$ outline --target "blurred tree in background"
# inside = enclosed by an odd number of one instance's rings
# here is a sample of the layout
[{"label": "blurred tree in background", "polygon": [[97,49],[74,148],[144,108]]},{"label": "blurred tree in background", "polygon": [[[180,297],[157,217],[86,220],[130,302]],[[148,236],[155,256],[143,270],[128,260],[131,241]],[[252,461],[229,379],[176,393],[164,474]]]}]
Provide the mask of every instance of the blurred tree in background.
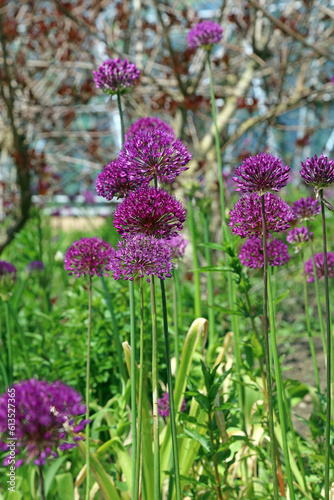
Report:
[{"label": "blurred tree in background", "polygon": [[205,51],[189,49],[186,36],[191,26],[201,20],[210,19],[221,24],[224,30],[223,43],[214,50],[214,75],[225,177],[247,155],[266,150],[279,155],[297,171],[302,157],[323,152],[332,155],[334,142],[333,119],[334,86],[331,81],[334,70],[334,13],[332,0],[233,1],[183,1],[135,0],[131,1],[87,0],[0,0],[0,253],[27,221],[34,193],[48,201],[56,193],[65,193],[71,196],[89,189],[93,192],[96,174],[117,155],[120,147],[120,126],[115,103],[95,88],[92,73],[104,59],[120,57],[135,62],[141,72],[140,82],[126,100],[127,125],[143,116],[158,116],[172,125],[177,135],[187,142],[193,154],[192,166],[182,179],[205,179],[205,189],[218,198],[218,178],[213,129],[210,116],[209,84]]}]

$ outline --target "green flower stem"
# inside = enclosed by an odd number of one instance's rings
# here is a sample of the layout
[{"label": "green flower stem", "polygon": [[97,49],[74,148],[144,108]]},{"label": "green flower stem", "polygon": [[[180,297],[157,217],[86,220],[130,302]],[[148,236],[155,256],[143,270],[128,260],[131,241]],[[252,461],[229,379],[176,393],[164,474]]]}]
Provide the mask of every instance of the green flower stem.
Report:
[{"label": "green flower stem", "polygon": [[309,339],[310,349],[313,362],[315,378],[316,386],[318,391],[320,392],[319,372],[318,371],[317,363],[314,345],[312,335],[309,313],[308,293],[307,290],[307,279],[304,271],[305,263],[304,254],[302,249],[301,251],[301,259],[303,270],[303,280],[304,290],[305,312],[306,326],[307,332]]},{"label": "green flower stem", "polygon": [[330,450],[331,452],[330,439],[331,413],[331,363],[332,347],[331,324],[330,311],[329,292],[328,273],[327,250],[326,228],[325,211],[325,207],[323,197],[323,188],[319,192],[321,204],[322,225],[323,241],[324,267],[325,294],[326,316],[326,330],[327,352],[326,379],[326,390],[327,388],[326,396],[327,400],[326,415],[325,440],[325,500],[329,500],[330,486],[329,474],[330,472]]},{"label": "green flower stem", "polygon": [[121,130],[122,144],[124,144],[125,140],[125,135],[124,120],[122,107],[120,94],[118,92],[117,94],[117,100],[119,112],[120,119],[121,125]]},{"label": "green flower stem", "polygon": [[101,276],[101,280],[103,288],[106,301],[111,317],[113,328],[113,333],[115,341],[117,356],[118,367],[119,373],[124,382],[126,381],[126,373],[125,366],[123,362],[123,352],[120,339],[120,335],[111,298],[104,276]]},{"label": "green flower stem", "polygon": [[[325,357],[326,362],[327,349],[326,344],[326,336],[325,332],[324,325],[322,310],[320,292],[319,287],[319,283],[317,275],[314,257],[314,252],[312,240],[310,237],[309,244],[312,258],[314,277],[315,281],[314,282],[316,292],[316,296],[318,316],[320,327],[323,349]],[[310,225],[307,221],[307,229],[310,234]]]},{"label": "green flower stem", "polygon": [[12,337],[10,319],[9,308],[9,304],[7,300],[5,300],[4,303],[5,314],[6,328],[7,353],[7,361],[8,359],[7,368],[8,382],[9,386],[11,386],[13,382],[13,367],[12,344]]},{"label": "green flower stem", "polygon": [[171,369],[169,340],[168,330],[167,307],[165,289],[164,280],[160,279],[162,301],[163,319],[164,333],[166,357],[167,378],[168,386],[170,410],[171,431],[172,437],[173,459],[173,463],[175,471],[176,500],[181,500],[181,487],[179,463],[177,437],[176,418],[173,389],[173,385]]},{"label": "green flower stem", "polygon": [[179,350],[179,319],[178,315],[179,311],[178,302],[178,292],[176,280],[177,280],[176,273],[177,275],[177,269],[173,268],[172,272],[173,276],[172,284],[173,294],[173,311],[174,333],[174,337],[175,355],[176,367],[176,371],[175,375],[177,374],[179,366],[179,355],[180,357]]},{"label": "green flower stem", "polygon": [[144,363],[144,305],[143,282],[143,278],[140,278],[140,362],[139,385],[138,408],[138,418],[137,441],[136,471],[136,489],[135,500],[139,500],[141,497],[141,493],[139,485],[140,481],[141,472],[142,456],[142,448],[141,444],[142,436],[142,417],[143,395],[143,385]]},{"label": "green flower stem", "polygon": [[210,79],[210,89],[212,110],[213,122],[214,122],[215,136],[216,149],[218,166],[218,176],[219,184],[220,200],[222,221],[223,231],[223,242],[225,242],[226,230],[225,202],[224,189],[222,171],[222,161],[220,149],[220,143],[218,127],[217,123],[216,104],[214,90],[214,86],[212,70],[211,63],[211,53],[208,49],[207,53],[207,57]]},{"label": "green flower stem", "polygon": [[44,466],[40,465],[37,467],[39,468],[40,478],[40,484],[41,496],[41,500],[45,500],[46,499],[45,494],[44,478],[43,471],[43,467]]},{"label": "green flower stem", "polygon": [[151,296],[152,318],[152,384],[153,406],[153,436],[154,458],[153,457],[154,465],[154,500],[160,500],[160,461],[159,438],[159,426],[158,403],[158,365],[157,342],[157,326],[156,309],[155,286],[154,276],[152,274],[151,279]]},{"label": "green flower stem", "polygon": [[277,394],[278,400],[279,420],[282,433],[283,452],[285,461],[285,465],[290,497],[291,500],[295,500],[293,481],[290,462],[286,431],[286,408],[284,407],[283,398],[284,387],[283,383],[281,370],[277,348],[277,341],[275,323],[275,315],[272,292],[270,274],[269,272],[268,281],[268,301],[269,307],[270,325],[272,348],[276,376]]},{"label": "green flower stem", "polygon": [[276,454],[276,450],[274,430],[273,415],[272,381],[271,380],[270,355],[269,346],[268,323],[267,297],[268,285],[268,278],[267,273],[268,269],[267,246],[267,230],[265,212],[264,195],[261,196],[262,218],[263,240],[264,270],[263,306],[263,334],[265,342],[265,353],[266,375],[268,398],[268,418],[270,441],[271,456],[272,460],[273,480],[274,499],[279,500],[278,479],[277,475]]},{"label": "green flower stem", "polygon": [[[0,354],[0,366],[1,374],[3,378],[3,384],[4,384],[2,392],[5,392],[7,387],[9,387],[8,383],[8,379],[6,369],[6,363],[4,362],[3,355],[3,349],[1,349]],[[2,300],[0,300],[0,345],[3,345],[2,336]]]},{"label": "green flower stem", "polygon": [[130,313],[130,333],[131,355],[131,421],[132,443],[132,498],[135,499],[136,491],[136,465],[138,449],[137,448],[137,443],[136,410],[136,345],[135,310],[134,281],[129,280]]},{"label": "green flower stem", "polygon": [[[87,347],[86,374],[86,413],[85,417],[87,421],[89,418],[89,408],[90,374],[90,355],[91,333],[91,327],[92,305],[92,278],[90,275],[89,280],[89,295],[88,318],[88,324]],[[88,422],[86,428],[86,492],[86,500],[89,500],[90,496],[90,427]]]},{"label": "green flower stem", "polygon": [[194,309],[195,317],[197,318],[201,317],[201,305],[200,282],[200,274],[198,270],[199,264],[197,252],[196,229],[195,225],[194,212],[192,202],[193,198],[190,194],[189,198],[189,202],[188,209],[191,238],[193,250],[193,255],[194,273],[193,271],[194,279],[195,292],[194,297]]},{"label": "green flower stem", "polygon": [[[209,329],[209,333],[208,337],[209,341],[209,348],[213,346],[215,343],[216,338],[215,333],[215,313],[213,308],[214,300],[214,294],[213,275],[209,272],[207,275],[208,297],[208,311]],[[203,228],[204,243],[206,244],[210,242],[209,227],[208,215],[206,213],[202,213],[201,216]],[[211,266],[212,263],[211,258],[210,248],[205,245],[204,249],[207,266]]]}]

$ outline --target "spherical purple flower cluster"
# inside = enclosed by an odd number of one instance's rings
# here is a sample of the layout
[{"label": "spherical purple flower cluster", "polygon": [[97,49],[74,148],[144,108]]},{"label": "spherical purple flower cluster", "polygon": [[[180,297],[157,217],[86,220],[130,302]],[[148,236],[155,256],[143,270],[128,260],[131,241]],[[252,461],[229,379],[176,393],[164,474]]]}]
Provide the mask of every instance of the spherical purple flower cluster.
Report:
[{"label": "spherical purple flower cluster", "polygon": [[6,458],[3,465],[14,465],[15,457],[19,457],[15,464],[17,468],[24,463],[33,461],[37,465],[44,465],[47,458],[51,456],[57,456],[57,450],[65,450],[76,446],[76,441],[81,440],[80,436],[71,437],[72,433],[77,433],[83,430],[88,421],[84,420],[75,426],[76,417],[84,414],[86,409],[82,402],[82,397],[73,389],[58,381],[50,383],[33,379],[17,383],[4,394],[0,396],[0,431],[1,435],[0,450],[9,451],[10,436],[8,434],[8,414],[9,402],[16,410],[12,412],[15,416],[15,435],[17,439],[15,443],[15,455],[10,451]]},{"label": "spherical purple flower cluster", "polygon": [[[322,279],[324,276],[324,253],[318,253],[314,255],[316,271],[318,280]],[[305,262],[305,273],[308,282],[315,282],[314,273],[312,258]],[[328,275],[330,278],[334,276],[334,253],[330,252],[327,252]]]},{"label": "spherical purple flower cluster", "polygon": [[[239,257],[243,265],[250,268],[262,268],[264,265],[264,261],[262,239],[258,237],[251,237],[240,249]],[[267,250],[268,264],[271,266],[278,266],[286,264],[290,258],[288,252],[288,246],[278,239],[274,238],[267,241]]]},{"label": "spherical purple flower cluster", "polygon": [[172,259],[176,260],[181,259],[184,255],[185,249],[188,243],[188,241],[184,239],[181,235],[178,235],[173,237],[168,240],[166,240],[166,245],[171,248],[172,254]]},{"label": "spherical purple flower cluster", "polygon": [[154,236],[158,238],[168,238],[177,235],[177,231],[182,230],[184,222],[186,218],[186,211],[180,201],[160,188],[146,187],[148,188],[141,188],[129,194],[118,206],[114,214],[113,222],[117,232],[124,236],[139,234],[144,234]]},{"label": "spherical purple flower cluster", "polygon": [[74,242],[65,255],[64,262],[65,270],[70,271],[68,274],[74,274],[78,277],[87,275],[101,277],[102,275],[109,276],[106,272],[106,266],[109,261],[110,256],[112,252],[112,247],[106,242],[96,237],[91,238],[83,238],[78,241]]},{"label": "spherical purple flower cluster", "polygon": [[328,186],[334,182],[334,159],[329,159],[322,154],[321,154],[319,158],[315,155],[311,158],[307,158],[306,163],[301,163],[302,167],[300,173],[305,182],[314,186],[318,189],[324,188]]},{"label": "spherical purple flower cluster", "polygon": [[278,191],[284,187],[288,182],[290,167],[288,166],[284,166],[281,159],[268,153],[260,153],[260,154],[246,158],[242,164],[236,169],[236,176],[232,178],[237,184],[236,190],[244,193],[248,193],[256,192],[261,195],[268,191]]},{"label": "spherical purple flower cluster", "polygon": [[99,67],[98,71],[93,71],[96,88],[101,88],[106,94],[123,94],[130,91],[131,87],[135,85],[137,79],[139,79],[140,71],[136,68],[135,64],[130,63],[127,59],[123,60],[118,58],[114,60],[112,59],[103,62]]},{"label": "spherical purple flower cluster", "polygon": [[303,221],[312,220],[319,214],[321,210],[321,206],[319,202],[311,197],[302,198],[294,202],[292,206],[292,211],[294,215],[294,218],[302,222]]},{"label": "spherical purple flower cluster", "polygon": [[287,238],[288,243],[297,247],[301,247],[313,237],[313,232],[309,233],[308,229],[304,226],[299,227],[301,228],[295,228],[289,231]]},{"label": "spherical purple flower cluster", "polygon": [[[162,397],[158,399],[158,413],[163,417],[167,417],[170,415],[169,394],[167,393],[163,393]],[[185,397],[182,402],[181,408],[180,411],[183,412],[186,410],[186,402]]]},{"label": "spherical purple flower cluster", "polygon": [[188,39],[189,47],[195,49],[199,47],[207,48],[211,48],[212,45],[218,43],[222,38],[223,30],[220,25],[214,22],[208,20],[197,24],[189,31],[188,35]]},{"label": "spherical purple flower cluster", "polygon": [[32,261],[28,264],[27,269],[30,272],[40,271],[44,271],[45,270],[45,266],[43,262],[41,261]]},{"label": "spherical purple flower cluster", "polygon": [[140,234],[133,237],[129,237],[119,242],[117,249],[113,251],[107,269],[111,271],[114,279],[134,280],[137,277],[141,278],[148,277],[146,282],[150,282],[150,276],[154,275],[161,279],[170,278],[173,266],[172,263],[172,250],[166,245],[165,241],[151,236],[147,236]]},{"label": "spherical purple flower cluster", "polygon": [[110,200],[114,198],[114,197],[121,198],[125,197],[129,192],[134,190],[143,185],[148,185],[149,181],[143,177],[132,178],[129,174],[129,169],[125,168],[118,160],[114,160],[104,167],[102,171],[97,176],[95,185],[98,195]]},{"label": "spherical purple flower cluster", "polygon": [[12,289],[15,283],[17,274],[17,270],[15,266],[9,262],[0,260],[0,296],[2,300],[8,300]]},{"label": "spherical purple flower cluster", "polygon": [[[234,208],[230,213],[230,220],[229,225],[232,229],[232,233],[240,235],[242,237],[261,236],[263,232],[262,227],[262,217],[261,198],[255,192],[240,199],[236,204]],[[266,193],[264,196],[267,230],[269,232],[278,232],[287,229],[291,220],[293,220],[293,214],[289,205],[277,196],[271,193]]]},{"label": "spherical purple flower cluster", "polygon": [[151,132],[159,129],[174,135],[174,131],[170,125],[156,117],[146,117],[139,119],[131,125],[127,132],[125,136],[126,142],[138,133],[144,131]]},{"label": "spherical purple flower cluster", "polygon": [[161,182],[171,182],[184,170],[188,168],[184,166],[191,160],[191,155],[181,140],[175,139],[173,134],[158,128],[152,131],[143,130],[124,143],[123,148],[118,157],[124,168],[128,169],[130,174],[135,178],[145,178],[149,181],[156,177]]}]

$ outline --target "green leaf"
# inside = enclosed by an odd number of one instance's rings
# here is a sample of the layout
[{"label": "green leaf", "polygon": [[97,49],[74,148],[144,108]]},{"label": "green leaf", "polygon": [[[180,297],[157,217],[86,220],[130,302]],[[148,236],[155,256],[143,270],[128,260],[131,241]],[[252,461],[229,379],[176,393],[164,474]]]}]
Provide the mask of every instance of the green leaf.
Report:
[{"label": "green leaf", "polygon": [[273,302],[274,302],[274,305],[277,305],[279,303],[285,298],[289,295],[290,291],[290,289],[289,289],[284,292],[284,293],[280,295],[276,298],[275,298]]},{"label": "green leaf", "polygon": [[52,483],[59,469],[63,463],[66,459],[66,455],[64,455],[54,460],[56,461],[52,462],[50,466],[48,467],[44,477],[45,489],[45,494],[47,498]]},{"label": "green leaf", "polygon": [[59,500],[74,500],[74,492],[73,479],[71,474],[69,473],[65,473],[56,476],[57,486],[58,496]]},{"label": "green leaf", "polygon": [[210,439],[205,436],[193,430],[185,428],[184,431],[185,434],[196,441],[209,453],[211,452],[210,443]]}]

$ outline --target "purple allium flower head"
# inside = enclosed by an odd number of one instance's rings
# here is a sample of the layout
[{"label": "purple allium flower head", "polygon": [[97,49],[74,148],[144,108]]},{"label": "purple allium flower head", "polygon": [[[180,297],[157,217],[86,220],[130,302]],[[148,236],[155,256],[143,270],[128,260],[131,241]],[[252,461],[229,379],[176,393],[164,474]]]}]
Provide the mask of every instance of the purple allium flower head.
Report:
[{"label": "purple allium flower head", "polygon": [[[229,225],[232,229],[232,233],[240,235],[241,237],[262,236],[262,220],[261,197],[254,193],[241,198],[236,204],[234,208],[230,213],[230,220]],[[264,194],[267,229],[268,232],[278,232],[286,229],[290,226],[289,222],[293,220],[293,214],[290,206],[278,196],[271,193]]]},{"label": "purple allium flower head", "polygon": [[64,264],[65,270],[70,271],[68,274],[74,274],[78,277],[87,275],[101,277],[102,275],[109,276],[106,272],[106,267],[112,252],[112,247],[106,242],[96,237],[91,238],[82,238],[78,241],[74,242],[69,249],[68,249],[64,259]]},{"label": "purple allium flower head", "polygon": [[127,59],[123,60],[118,58],[104,61],[99,67],[98,71],[93,71],[96,88],[101,88],[106,94],[123,94],[130,91],[131,87],[135,85],[137,79],[139,79],[140,71],[136,68],[135,64],[130,63]]},{"label": "purple allium flower head", "polygon": [[30,272],[40,271],[44,271],[45,270],[45,266],[43,262],[41,261],[32,261],[28,264],[27,269]]},{"label": "purple allium flower head", "polygon": [[[240,249],[239,257],[243,265],[244,265],[250,268],[262,268],[264,265],[264,261],[262,239],[258,237],[251,237]],[[267,252],[268,262],[270,266],[278,266],[286,264],[290,258],[288,252],[288,246],[278,239],[274,238],[267,241]]]},{"label": "purple allium flower head", "polygon": [[174,131],[170,125],[156,117],[145,117],[139,119],[131,125],[128,131],[125,136],[126,142],[139,132],[146,131],[155,131],[156,129],[160,129],[170,133],[174,135]]},{"label": "purple allium flower head", "polygon": [[156,177],[161,182],[172,182],[183,170],[187,170],[186,164],[191,160],[191,154],[180,139],[175,139],[174,134],[158,128],[151,131],[143,130],[124,143],[123,148],[119,154],[118,158],[122,165],[129,170],[129,174],[136,178],[141,176],[149,181]]},{"label": "purple allium flower head", "polygon": [[168,238],[177,235],[177,231],[182,230],[184,222],[186,218],[186,211],[181,202],[161,188],[145,187],[129,193],[128,197],[123,200],[118,206],[114,214],[113,222],[117,232],[124,236],[135,235],[140,233],[157,237],[158,238]]},{"label": "purple allium flower head", "polygon": [[121,198],[125,197],[129,191],[132,191],[143,185],[149,185],[149,180],[140,176],[133,179],[129,174],[129,169],[124,167],[118,160],[114,160],[104,167],[102,171],[97,176],[95,185],[98,195],[110,200],[114,198],[114,197]]},{"label": "purple allium flower head", "polygon": [[[314,255],[316,271],[318,280],[324,277],[324,253],[318,253]],[[315,282],[313,266],[312,257],[307,261],[305,263],[305,273],[308,282]],[[334,277],[334,253],[330,252],[327,252],[327,256],[328,272],[329,278]]]},{"label": "purple allium flower head", "polygon": [[321,206],[319,202],[311,197],[302,198],[294,202],[292,206],[292,211],[294,215],[294,218],[302,222],[303,221],[313,220],[319,214],[321,210]]},{"label": "purple allium flower head", "polygon": [[[73,389],[58,381],[52,383],[31,379],[14,384],[5,394],[0,396],[0,432],[1,436],[0,449],[9,451],[8,445],[10,438],[8,434],[8,412],[9,404],[13,405],[16,409],[11,413],[15,414],[15,436],[17,440],[15,444],[15,455],[21,457],[16,463],[17,467],[25,461],[29,463],[33,460],[36,465],[44,465],[48,457],[57,456],[57,449],[61,450],[65,438],[71,441],[71,432],[78,432],[83,429],[87,422],[83,420],[77,428],[74,424],[77,417],[85,413],[86,407],[82,403],[82,396]],[[9,453],[6,458],[3,465],[14,464],[12,459],[13,455]],[[72,441],[71,447],[76,446]]]},{"label": "purple allium flower head", "polygon": [[222,38],[223,29],[220,25],[214,22],[208,20],[197,24],[189,31],[188,35],[188,39],[189,47],[195,49],[199,47],[207,48],[211,48],[212,45],[218,43]]},{"label": "purple allium flower head", "polygon": [[[163,393],[162,397],[158,399],[158,413],[163,417],[167,417],[170,415],[169,394],[167,393]],[[183,412],[186,410],[186,401],[184,397],[183,399],[180,411]]]},{"label": "purple allium flower head", "polygon": [[0,260],[0,296],[3,300],[7,300],[13,287],[15,283],[17,274],[17,270],[15,266],[9,262]]},{"label": "purple allium flower head", "polygon": [[289,243],[295,247],[295,251],[297,251],[303,247],[313,236],[313,232],[309,233],[308,229],[304,226],[299,227],[301,228],[296,227],[288,232],[287,239],[288,243]]},{"label": "purple allium flower head", "polygon": [[151,236],[146,236],[142,234],[141,234],[121,240],[118,244],[117,250],[113,250],[107,269],[112,272],[114,279],[134,280],[137,277],[142,278],[147,277],[147,282],[150,282],[150,276],[154,275],[161,279],[169,278],[172,276],[171,272],[173,267],[172,262],[172,252],[171,248],[167,248],[164,241]]},{"label": "purple allium flower head", "polygon": [[181,235],[177,235],[165,241],[166,245],[171,248],[172,252],[172,259],[176,260],[181,259],[184,255],[185,249],[188,243],[188,241],[184,239]]},{"label": "purple allium flower head", "polygon": [[315,155],[311,158],[307,158],[306,163],[301,163],[302,167],[300,173],[305,182],[314,186],[318,190],[324,188],[328,186],[334,182],[334,159],[329,159],[322,154],[321,154],[319,158]]},{"label": "purple allium flower head", "polygon": [[235,171],[236,175],[233,179],[237,185],[236,191],[247,193],[256,192],[261,195],[268,191],[278,191],[284,187],[287,184],[289,175],[290,167],[288,166],[284,166],[281,159],[268,153],[260,153],[260,154],[246,158],[242,164]]}]

